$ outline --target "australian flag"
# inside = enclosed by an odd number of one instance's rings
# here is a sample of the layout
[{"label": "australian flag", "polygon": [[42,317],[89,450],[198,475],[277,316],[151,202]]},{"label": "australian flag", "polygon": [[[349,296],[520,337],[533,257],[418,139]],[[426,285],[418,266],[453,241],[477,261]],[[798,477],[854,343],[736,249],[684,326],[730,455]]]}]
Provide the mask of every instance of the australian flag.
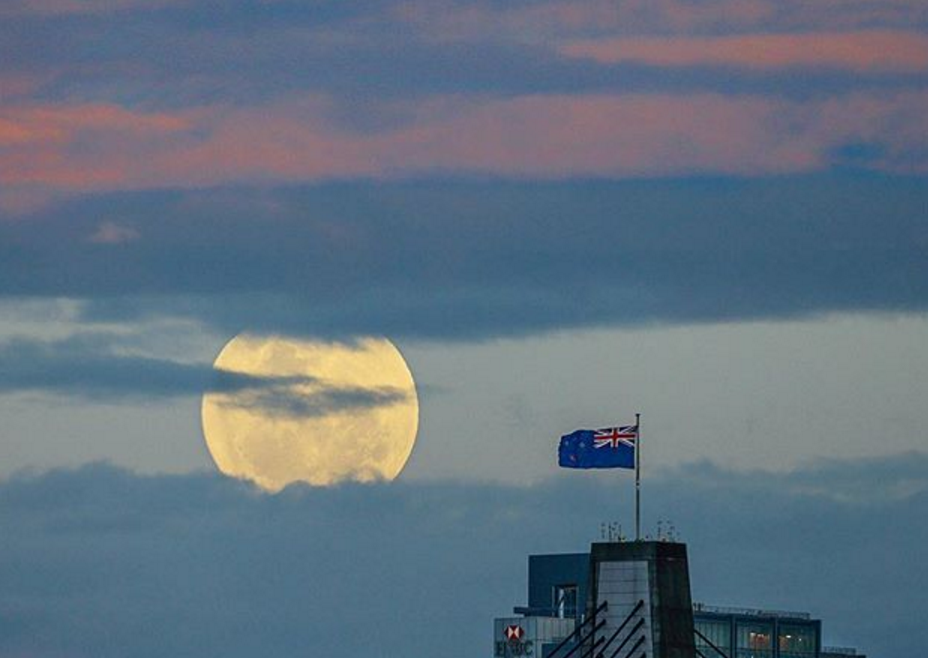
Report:
[{"label": "australian flag", "polygon": [[614,427],[597,430],[578,430],[561,437],[558,452],[558,461],[560,467],[581,469],[600,468],[635,468],[636,450],[638,431],[638,425]]}]

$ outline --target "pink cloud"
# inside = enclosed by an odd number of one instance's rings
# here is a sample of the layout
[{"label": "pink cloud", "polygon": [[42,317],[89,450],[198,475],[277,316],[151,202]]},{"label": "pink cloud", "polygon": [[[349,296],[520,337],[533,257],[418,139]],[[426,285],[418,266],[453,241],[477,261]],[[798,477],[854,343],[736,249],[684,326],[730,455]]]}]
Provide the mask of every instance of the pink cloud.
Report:
[{"label": "pink cloud", "polygon": [[331,122],[332,109],[326,99],[314,97],[251,108],[206,107],[173,115],[140,114],[109,106],[44,107],[0,113],[8,124],[0,151],[0,186],[29,186],[61,191],[209,185],[243,181],[312,181],[340,178],[398,178],[454,172],[545,179],[584,176],[617,178],[704,174],[759,175],[814,171],[833,166],[836,151],[849,144],[875,145],[879,158],[868,165],[886,171],[928,173],[924,153],[928,151],[928,92],[875,95],[857,94],[831,100],[798,102],[759,96],[728,96],[707,93],[684,95],[660,94],[534,95],[505,99],[442,97],[389,109],[406,113],[403,125],[378,132],[356,132]]},{"label": "pink cloud", "polygon": [[753,69],[769,69],[795,67],[819,67],[860,71],[889,71],[916,72],[928,69],[928,36],[910,32],[873,31],[837,34],[762,34],[715,37],[631,38],[614,38],[571,41],[562,46],[559,51],[568,57],[592,59],[604,63],[636,62],[660,66],[722,66]]},{"label": "pink cloud", "polygon": [[379,133],[356,133],[331,125],[325,101],[228,111],[217,117],[205,112],[199,132],[212,122],[208,137],[165,151],[152,159],[144,178],[157,181],[170,174],[178,180],[208,184],[229,180],[311,180],[353,177],[404,177],[446,172],[471,172],[506,176],[555,178],[577,176],[631,177],[710,173],[745,175],[809,171],[829,167],[832,151],[847,143],[873,142],[883,145],[887,159],[874,165],[893,170],[920,170],[926,163],[903,164],[904,158],[891,156],[928,141],[928,94],[922,92],[885,96],[857,95],[829,101],[796,102],[757,96],[731,97],[718,94],[537,95],[503,99],[441,97],[409,107],[405,125]]},{"label": "pink cloud", "polygon": [[0,183],[8,185],[40,185],[66,188],[117,186],[125,180],[135,158],[162,144],[164,139],[189,127],[184,119],[171,115],[137,113],[114,105],[84,104],[57,106],[48,105],[0,107]]}]

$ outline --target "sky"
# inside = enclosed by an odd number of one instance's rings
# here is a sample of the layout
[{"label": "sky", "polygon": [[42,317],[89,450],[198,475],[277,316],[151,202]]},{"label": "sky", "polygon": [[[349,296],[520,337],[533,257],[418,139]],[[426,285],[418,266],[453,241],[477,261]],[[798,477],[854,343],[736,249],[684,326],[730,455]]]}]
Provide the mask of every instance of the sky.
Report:
[{"label": "sky", "polygon": [[[285,0],[5,0],[0,18],[0,657],[301,654],[470,657],[490,650],[492,617],[524,603],[526,554],[586,550],[604,519],[631,523],[629,477],[558,471],[554,456],[558,436],[576,428],[625,423],[641,412],[645,526],[672,518],[689,545],[694,599],[709,603],[807,610],[824,620],[826,643],[853,645],[878,658],[917,654],[928,640],[920,620],[928,569],[913,562],[928,533],[928,434],[923,412],[928,376],[928,9],[922,0],[476,0],[289,1]],[[397,482],[263,493],[217,475],[199,429],[202,394],[275,384],[216,372],[210,365],[227,341],[241,332],[349,342],[361,336],[387,336],[402,350],[419,387],[421,428],[411,459]],[[346,634],[341,629],[358,614],[375,633]]]}]

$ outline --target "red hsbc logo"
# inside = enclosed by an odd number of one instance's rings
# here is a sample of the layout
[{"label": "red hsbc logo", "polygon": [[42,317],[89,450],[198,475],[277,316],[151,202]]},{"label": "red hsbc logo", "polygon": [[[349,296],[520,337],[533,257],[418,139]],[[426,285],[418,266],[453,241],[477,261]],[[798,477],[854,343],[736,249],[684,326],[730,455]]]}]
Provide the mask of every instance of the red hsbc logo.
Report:
[{"label": "red hsbc logo", "polygon": [[508,625],[505,630],[505,635],[507,639],[511,642],[516,642],[520,640],[524,635],[524,631],[521,626],[515,625]]}]

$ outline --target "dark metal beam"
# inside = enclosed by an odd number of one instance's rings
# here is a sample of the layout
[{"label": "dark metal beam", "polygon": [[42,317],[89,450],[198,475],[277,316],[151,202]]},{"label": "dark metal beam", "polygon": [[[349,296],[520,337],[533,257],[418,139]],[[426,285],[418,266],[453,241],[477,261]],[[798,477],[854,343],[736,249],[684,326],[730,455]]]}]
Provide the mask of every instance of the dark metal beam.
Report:
[{"label": "dark metal beam", "polygon": [[592,614],[587,616],[585,620],[575,627],[575,629],[565,638],[548,654],[548,658],[554,658],[555,654],[565,646],[567,645],[570,640],[579,635],[582,628],[595,619],[597,614],[608,608],[608,601],[603,601],[593,612]]},{"label": "dark metal beam", "polygon": [[603,656],[605,652],[622,631],[625,627],[643,606],[645,601],[640,600],[610,637],[606,643],[602,648],[599,655]]},{"label": "dark metal beam", "polygon": [[573,647],[565,654],[560,658],[568,658],[587,641],[590,640],[599,629],[606,624],[606,620],[600,620],[586,636],[581,637]]},{"label": "dark metal beam", "polygon": [[727,654],[718,647],[710,640],[697,629],[695,627],[693,632],[709,646],[717,652],[723,658],[729,658]]},{"label": "dark metal beam", "polygon": [[[637,624],[632,628],[617,648],[610,656],[610,658],[614,658],[618,655],[628,642],[641,628],[645,622],[643,618],[638,620]],[[604,654],[600,654],[600,657],[604,657]]]},{"label": "dark metal beam", "polygon": [[597,647],[605,641],[605,637],[599,637],[590,647],[590,648],[581,655],[580,658],[591,658]]},{"label": "dark metal beam", "polygon": [[[627,656],[631,656],[645,641],[645,636],[643,635],[638,638],[637,641],[628,652]],[[610,658],[616,658],[618,653],[618,649],[617,652],[613,653]]]}]

